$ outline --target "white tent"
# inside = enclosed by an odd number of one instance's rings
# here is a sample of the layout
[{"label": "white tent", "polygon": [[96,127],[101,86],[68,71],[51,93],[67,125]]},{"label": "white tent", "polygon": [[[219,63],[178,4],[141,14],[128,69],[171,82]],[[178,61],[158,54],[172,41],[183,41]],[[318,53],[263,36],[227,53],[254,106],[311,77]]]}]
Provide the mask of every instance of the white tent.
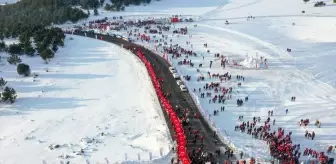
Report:
[{"label": "white tent", "polygon": [[260,66],[260,64],[259,64],[257,59],[255,59],[251,56],[247,56],[246,59],[239,63],[241,65],[244,67],[251,68],[259,68]]}]

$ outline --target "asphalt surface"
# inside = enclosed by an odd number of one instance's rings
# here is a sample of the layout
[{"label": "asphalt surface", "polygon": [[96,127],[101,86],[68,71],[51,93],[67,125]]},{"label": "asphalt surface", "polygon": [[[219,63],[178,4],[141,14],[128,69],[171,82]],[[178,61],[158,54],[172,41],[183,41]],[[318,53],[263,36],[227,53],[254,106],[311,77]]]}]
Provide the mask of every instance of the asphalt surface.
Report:
[{"label": "asphalt surface", "polygon": [[[168,68],[170,65],[167,61],[158,55],[147,49],[143,47],[119,38],[97,34],[98,38],[118,45],[123,45],[124,48],[132,47],[136,47],[141,50],[147,59],[151,63],[156,74],[160,77],[164,79],[164,81],[161,86],[164,93],[172,93],[169,99],[173,107],[177,105],[183,108],[189,108],[191,113],[189,117],[190,121],[190,125],[192,129],[197,129],[200,131],[200,135],[204,136],[203,145],[204,143],[204,150],[208,151],[213,153],[221,148],[229,149],[228,146],[223,143],[219,140],[217,135],[214,135],[214,133],[210,127],[201,114],[199,110],[188,92],[182,92],[173,77]],[[192,143],[192,139],[186,131],[187,141],[187,148],[190,152],[194,149],[200,148],[201,143],[197,140],[196,144]],[[174,141],[174,132],[171,124],[166,112],[163,111],[170,132]],[[223,164],[225,160],[229,160],[222,151],[219,157],[216,156],[217,163]],[[96,38],[96,34],[86,34],[87,37]],[[85,33],[73,33],[76,35],[85,36]],[[193,116],[196,112],[199,117],[198,120]],[[182,116],[182,113],[178,113],[177,112],[178,116]],[[218,142],[216,145],[215,142],[216,139]],[[230,160],[234,160],[234,158],[230,158]],[[184,75],[180,75],[181,77]],[[187,129],[187,127],[184,128]]]}]

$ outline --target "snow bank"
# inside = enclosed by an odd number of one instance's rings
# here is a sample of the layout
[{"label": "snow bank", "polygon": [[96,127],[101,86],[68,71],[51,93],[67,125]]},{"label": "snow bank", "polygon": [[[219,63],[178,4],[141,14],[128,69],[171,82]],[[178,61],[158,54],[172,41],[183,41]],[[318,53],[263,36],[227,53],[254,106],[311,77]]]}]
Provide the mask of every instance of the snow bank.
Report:
[{"label": "snow bank", "polygon": [[0,0],[0,5],[5,5],[6,3],[9,4],[15,3],[19,1],[17,0]]},{"label": "snow bank", "polygon": [[12,105],[3,105],[0,109],[0,159],[0,163],[39,163],[43,160],[48,163],[56,163],[63,157],[67,157],[73,163],[83,163],[87,160],[94,162],[101,162],[107,159],[111,162],[121,162],[125,160],[125,153],[129,160],[137,160],[139,154],[144,161],[148,159],[151,152],[153,159],[159,158],[170,150],[170,138],[167,127],[161,112],[160,106],[145,67],[133,54],[109,43],[81,37],[71,36],[75,40],[67,40],[65,48],[61,48],[52,61],[47,65],[38,57],[22,57],[23,62],[29,64],[33,72],[39,73],[39,77],[35,79],[31,77],[24,78],[17,75],[15,66],[6,64],[1,67],[1,76],[8,81],[8,85],[14,87],[18,94],[17,102]]}]

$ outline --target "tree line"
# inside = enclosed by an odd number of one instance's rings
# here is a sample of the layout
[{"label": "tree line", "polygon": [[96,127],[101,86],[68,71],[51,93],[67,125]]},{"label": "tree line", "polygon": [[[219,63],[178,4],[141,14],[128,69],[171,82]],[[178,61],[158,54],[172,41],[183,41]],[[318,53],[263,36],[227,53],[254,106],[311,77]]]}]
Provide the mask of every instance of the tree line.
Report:
[{"label": "tree line", "polygon": [[112,11],[122,11],[126,8],[125,7],[132,5],[135,5],[148,4],[152,1],[150,0],[110,0],[111,4],[106,4],[104,7],[105,10]]},{"label": "tree line", "polygon": [[21,0],[16,3],[7,5],[0,6],[0,31],[8,33],[11,35],[18,36],[18,34],[28,28],[33,28],[36,26],[47,26],[53,23],[58,24],[65,23],[66,21],[70,21],[75,22],[81,19],[89,17],[87,13],[78,8],[72,7],[68,0]]},{"label": "tree line", "polygon": [[[103,0],[71,0],[72,3],[70,4],[74,5],[78,5],[82,7],[84,9],[94,9],[95,12],[97,8],[102,7],[106,10],[109,11],[122,11],[126,8],[125,7],[132,5],[136,5],[147,4],[151,2],[151,0],[108,0],[111,2],[109,3],[104,3],[107,1]],[[95,13],[96,15],[96,12]]]},{"label": "tree line", "polygon": [[[61,24],[67,21],[75,22],[81,19],[89,17],[89,9],[94,9],[96,16],[97,14],[97,8],[102,7],[106,10],[113,11],[120,11],[124,10],[126,6],[133,5],[149,4],[152,0],[109,0],[111,3],[105,3],[105,0],[21,0],[16,3],[12,4],[4,5],[0,5],[0,31],[8,31],[12,35],[18,35],[19,31],[23,31],[27,28],[30,28],[38,25],[47,26],[53,23],[56,24]],[[85,12],[83,11],[88,10]]]},{"label": "tree line", "polygon": [[[18,37],[19,43],[17,44],[6,45],[3,39],[12,37],[12,36],[0,31],[0,52],[6,52],[10,55],[7,59],[9,64],[13,64],[15,65],[21,62],[20,55],[37,56],[40,56],[47,64],[50,59],[54,57],[54,53],[58,50],[58,46],[64,46],[65,35],[62,29],[55,27],[51,28],[47,28],[43,26],[38,26],[31,29],[26,29],[26,31],[21,32]],[[35,46],[33,47],[32,42]]]},{"label": "tree line", "polygon": [[[7,5],[0,6],[0,52],[4,52],[8,53],[7,61],[9,64],[16,65],[18,75],[31,76],[30,66],[22,62],[20,55],[39,56],[47,63],[55,56],[59,46],[64,46],[64,42],[65,36],[62,30],[59,28],[50,27],[51,24],[61,24],[70,21],[75,22],[80,20],[89,16],[89,9],[94,9],[94,15],[98,15],[97,8],[104,6],[105,10],[116,11],[124,10],[125,6],[134,5],[139,5],[142,3],[148,4],[152,0],[110,0],[111,3],[105,3],[105,0],[21,0],[16,3]],[[12,103],[16,100],[16,92],[13,88],[6,86],[7,82],[2,78],[0,78],[0,100]],[[4,38],[18,38],[19,42],[18,44],[5,45]],[[87,13],[83,12],[87,9]],[[38,75],[34,75],[35,78]]]}]

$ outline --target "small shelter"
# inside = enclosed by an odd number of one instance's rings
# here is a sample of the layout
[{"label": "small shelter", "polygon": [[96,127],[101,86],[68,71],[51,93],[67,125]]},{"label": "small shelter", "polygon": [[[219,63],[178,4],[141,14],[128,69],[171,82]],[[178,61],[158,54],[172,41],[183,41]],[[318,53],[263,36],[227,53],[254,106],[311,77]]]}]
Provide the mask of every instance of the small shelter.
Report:
[{"label": "small shelter", "polygon": [[176,23],[179,22],[179,19],[176,15],[175,17],[171,17],[171,21],[172,23]]}]

